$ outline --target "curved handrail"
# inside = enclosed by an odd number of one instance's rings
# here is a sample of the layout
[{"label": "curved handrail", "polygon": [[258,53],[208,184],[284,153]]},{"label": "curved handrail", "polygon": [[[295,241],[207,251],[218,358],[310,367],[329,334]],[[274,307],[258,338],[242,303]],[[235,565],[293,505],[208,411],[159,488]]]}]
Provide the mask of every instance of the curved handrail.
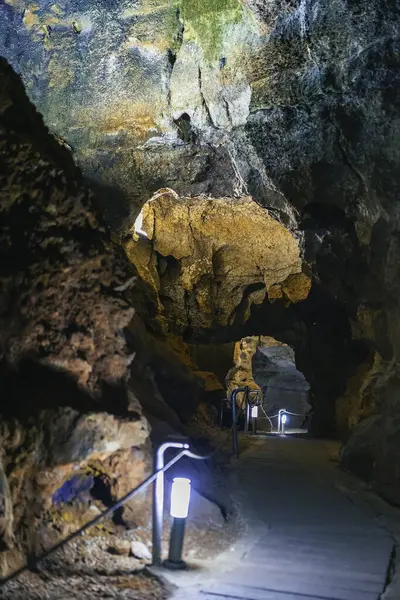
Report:
[{"label": "curved handrail", "polygon": [[[285,410],[285,413],[289,415],[301,417],[303,417],[306,415],[299,413],[295,413]],[[265,415],[270,419],[275,418],[279,416],[279,413],[278,413],[274,415]]]},{"label": "curved handrail", "polygon": [[205,456],[197,455],[189,450],[188,444],[183,444],[184,448],[166,464],[162,468],[157,470],[150,476],[111,506],[74,532],[44,552],[39,556],[30,558],[23,566],[0,580],[0,588],[6,584],[28,570],[33,571],[38,569],[38,564],[45,559],[67,544],[103,519],[108,517],[121,507],[128,501],[136,495],[145,489],[156,480],[159,475],[164,473],[168,470],[184,456],[194,459],[201,460],[205,460],[211,457],[215,453]]}]

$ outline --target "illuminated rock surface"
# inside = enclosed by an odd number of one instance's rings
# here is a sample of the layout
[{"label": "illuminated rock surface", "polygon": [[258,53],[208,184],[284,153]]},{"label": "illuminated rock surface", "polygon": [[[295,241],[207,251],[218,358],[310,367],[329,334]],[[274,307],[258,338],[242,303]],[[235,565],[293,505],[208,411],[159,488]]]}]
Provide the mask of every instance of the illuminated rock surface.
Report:
[{"label": "illuminated rock surface", "polygon": [[[58,533],[62,535],[90,516],[82,509],[68,517],[62,510],[52,511],[51,500],[58,488],[74,474],[96,473],[111,497],[117,497],[143,479],[150,465],[147,444],[149,428],[140,405],[126,387],[132,355],[121,330],[129,324],[134,312],[121,291],[132,279],[133,274],[123,257],[113,245],[94,207],[92,196],[83,186],[72,162],[46,130],[40,117],[29,103],[17,77],[2,59],[0,66],[2,86],[0,92],[0,124],[1,314],[0,363],[2,385],[0,407],[2,418],[0,429],[1,448],[0,523],[3,543],[1,559],[3,572],[16,567],[21,559],[21,550],[35,552]],[[132,446],[143,449],[142,455],[132,453]]]},{"label": "illuminated rock surface", "polygon": [[[215,371],[200,358],[200,345],[210,344],[210,356],[216,357],[219,348],[250,336],[269,335],[294,349],[297,365],[311,386],[315,432],[326,436],[338,431],[346,440],[342,461],[396,503],[400,501],[399,347],[399,265],[400,115],[399,42],[400,9],[397,2],[376,0],[365,2],[337,0],[202,0],[74,1],[68,2],[6,0],[0,4],[0,53],[20,76],[27,93],[56,139],[50,140],[31,109],[17,108],[4,75],[1,90],[1,206],[8,229],[2,227],[1,356],[11,386],[23,386],[12,378],[11,366],[27,369],[33,382],[14,394],[30,407],[51,410],[69,406],[79,384],[79,409],[116,412],[144,403],[155,423],[178,429],[197,409],[207,388],[219,393],[213,373],[223,382],[222,364],[215,358]],[[88,193],[76,179],[71,156],[95,191],[100,212],[140,274],[133,289],[130,278],[137,273],[111,245]],[[47,397],[57,398],[57,406],[44,404],[42,394],[30,391],[41,385],[22,360],[41,365],[40,377],[59,368],[72,382],[49,383]],[[146,204],[150,239],[133,240],[132,227],[141,208],[161,187],[175,190]],[[0,475],[5,517],[0,514],[0,527],[8,544],[14,542],[6,468]],[[201,223],[202,208],[219,206],[230,215],[230,226],[215,225],[208,208]],[[152,204],[170,230],[164,238],[152,224]],[[122,381],[133,375],[129,398]],[[130,349],[121,332],[129,323]]]},{"label": "illuminated rock surface", "polygon": [[169,322],[169,326],[174,332],[182,334],[186,332],[230,325],[236,321],[247,322],[252,304],[261,304],[271,291],[273,298],[285,297],[294,303],[307,297],[312,282],[302,273],[299,244],[285,227],[275,220],[250,198],[235,199],[179,198],[167,191],[161,191],[144,205],[142,227],[147,236],[133,234],[133,238],[124,244],[128,257],[137,268],[140,276],[154,290],[161,318]]}]

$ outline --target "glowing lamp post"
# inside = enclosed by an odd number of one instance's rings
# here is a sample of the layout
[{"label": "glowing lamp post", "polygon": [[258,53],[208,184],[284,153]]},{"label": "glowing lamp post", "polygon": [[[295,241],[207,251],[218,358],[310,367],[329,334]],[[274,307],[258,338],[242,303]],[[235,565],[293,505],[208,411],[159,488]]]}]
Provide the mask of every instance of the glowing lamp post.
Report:
[{"label": "glowing lamp post", "polygon": [[253,434],[257,433],[256,432],[257,424],[258,410],[258,406],[253,406],[251,409],[252,427]]},{"label": "glowing lamp post", "polygon": [[282,428],[282,434],[286,433],[285,432],[285,426],[287,421],[287,417],[286,413],[283,413],[281,418]]},{"label": "glowing lamp post", "polygon": [[171,500],[170,513],[173,518],[170,540],[168,559],[164,562],[164,566],[171,569],[181,569],[186,567],[185,563],[182,559],[182,555],[184,539],[186,519],[188,515],[189,503],[190,503],[191,483],[190,479],[186,478],[174,478],[171,491]]},{"label": "glowing lamp post", "polygon": [[285,426],[287,422],[288,415],[286,409],[280,409],[278,415],[278,433],[284,434],[285,432]]}]

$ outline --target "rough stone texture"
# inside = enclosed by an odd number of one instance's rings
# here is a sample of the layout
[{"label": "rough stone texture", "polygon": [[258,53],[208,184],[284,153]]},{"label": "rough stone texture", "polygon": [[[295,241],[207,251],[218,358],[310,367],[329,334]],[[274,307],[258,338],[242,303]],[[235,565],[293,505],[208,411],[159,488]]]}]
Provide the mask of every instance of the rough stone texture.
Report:
[{"label": "rough stone texture", "polygon": [[[0,115],[1,263],[1,331],[0,360],[15,365],[23,358],[37,359],[42,363],[67,371],[84,387],[92,392],[99,391],[99,381],[111,383],[119,382],[129,373],[128,366],[131,360],[122,331],[128,324],[134,312],[119,290],[134,276],[107,237],[105,228],[94,212],[90,193],[81,186],[77,177],[68,179],[62,167],[62,158],[68,158],[46,131],[39,117],[25,99],[21,85],[2,62],[1,67]],[[73,165],[66,159],[67,168],[71,171]]]},{"label": "rough stone texture", "polygon": [[[0,433],[1,461],[4,466],[10,491],[1,497],[8,498],[8,522],[16,539],[12,539],[6,529],[3,541],[12,552],[3,557],[3,570],[9,560],[9,567],[13,565],[17,551],[28,547],[29,551],[35,553],[50,540],[55,541],[56,532],[64,536],[95,516],[90,510],[90,497],[94,503],[96,496],[91,494],[96,477],[103,477],[104,485],[108,486],[110,498],[122,496],[121,486],[127,491],[139,483],[147,474],[150,467],[147,454],[141,462],[136,455],[129,459],[133,446],[144,446],[149,434],[146,422],[135,411],[123,418],[118,418],[106,413],[92,413],[82,414],[70,408],[61,409],[40,411],[23,422],[17,419],[2,422]],[[104,497],[99,506],[105,508],[108,500]],[[75,477],[75,481],[68,489],[66,483]]]},{"label": "rough stone texture", "polygon": [[195,360],[191,357],[187,344],[178,336],[157,336],[148,331],[139,316],[135,315],[128,329],[129,340],[136,354],[131,367],[132,377],[130,383],[130,387],[143,408],[152,426],[152,438],[155,443],[160,442],[164,436],[170,434],[168,427],[182,433],[182,423],[187,421],[196,410],[201,401],[211,397],[216,393],[221,394],[221,384],[214,373],[198,367]]},{"label": "rough stone texture", "polygon": [[[244,338],[235,344],[234,365],[226,376],[226,387],[229,396],[236,387],[248,386],[251,390],[259,390],[265,412],[269,415],[276,414],[280,408],[285,408],[290,411],[298,413],[304,417],[311,407],[308,401],[308,393],[310,386],[303,374],[296,369],[294,352],[291,347],[268,336],[253,336]],[[240,404],[243,400],[244,394],[238,393],[238,400]],[[301,417],[297,425],[300,425],[303,419]],[[293,424],[298,422],[292,419]]]},{"label": "rough stone texture", "polygon": [[[22,75],[29,93],[53,131],[69,145],[88,178],[95,181],[102,194],[102,210],[115,228],[130,226],[144,200],[163,185],[173,187],[180,196],[211,194],[217,197],[248,193],[303,238],[303,251],[313,273],[317,292],[297,310],[296,318],[279,324],[296,324],[297,330],[280,329],[280,339],[296,338],[296,356],[314,389],[317,412],[326,432],[333,421],[335,397],[343,395],[346,377],[366,358],[347,329],[351,320],[354,336],[395,369],[399,355],[399,209],[399,105],[400,7],[396,0],[242,0],[196,0],[121,2],[74,0],[66,6],[44,1],[8,0],[0,5],[0,50]],[[374,409],[379,415],[396,413],[395,394],[380,393]],[[262,333],[275,335],[277,308],[273,306]],[[246,330],[230,340],[261,332]],[[393,453],[393,468],[399,462]]]},{"label": "rough stone texture", "polygon": [[[252,359],[257,350],[257,346],[262,343],[260,338],[252,337],[248,337],[241,340],[235,344],[233,360],[234,365],[227,374],[226,379],[227,394],[230,398],[232,393],[237,387],[248,387],[252,390],[258,391],[261,397],[262,393],[261,387],[255,381],[253,377],[252,364]],[[241,392],[237,395],[238,404],[243,405],[245,394]]]},{"label": "rough stone texture", "polygon": [[125,249],[130,260],[136,267],[140,276],[155,291],[158,311],[166,329],[179,334],[194,334],[198,331],[231,325],[235,322],[247,322],[252,304],[261,304],[270,292],[273,299],[284,296],[294,302],[307,298],[311,283],[302,270],[298,243],[285,227],[273,218],[250,198],[212,200],[205,198],[179,198],[170,190],[160,190],[142,209],[142,230],[146,236],[132,232],[132,238],[125,241]]},{"label": "rough stone texture", "polygon": [[344,467],[351,470],[361,477],[369,481],[372,487],[392,503],[400,504],[400,426],[398,392],[400,383],[398,366],[396,362],[385,363],[375,357],[363,379],[357,395],[358,402],[355,407],[353,402],[348,423],[350,430],[347,441],[341,453],[341,460]]},{"label": "rough stone texture", "polygon": [[264,402],[264,410],[269,415],[275,415],[282,407],[300,417],[290,416],[289,420],[293,427],[299,427],[302,423],[306,414],[310,411],[309,394],[310,385],[300,371],[296,368],[294,351],[289,345],[278,343],[274,339],[263,336],[260,340],[252,360],[253,376],[262,390]]},{"label": "rough stone texture", "polygon": [[[149,429],[140,407],[126,387],[132,355],[123,334],[134,313],[122,291],[131,284],[133,274],[123,256],[111,242],[93,204],[92,196],[84,187],[68,154],[48,133],[40,117],[29,103],[19,79],[1,59],[0,64],[0,239],[1,266],[0,273],[0,370],[2,381],[0,397],[0,523],[2,568],[6,571],[17,566],[21,551],[35,553],[91,516],[83,508],[71,516],[51,512],[54,493],[72,476],[96,468],[110,497],[100,502],[102,506],[143,479],[149,468],[147,441]],[[140,514],[132,504],[129,509],[138,519]],[[141,456],[131,451],[133,446],[140,448]],[[141,498],[141,509],[147,501]]]},{"label": "rough stone texture", "polygon": [[[225,132],[244,125],[249,109],[251,91],[247,75],[247,56],[242,56],[241,49],[259,42],[260,28],[252,14],[237,0],[224,0],[216,4],[209,1],[174,0],[168,4],[157,0],[142,0],[132,5],[128,0],[115,4],[109,1],[90,4],[81,0],[65,5],[43,0],[35,4],[23,1],[8,0],[1,8],[0,18],[5,24],[0,34],[0,51],[22,75],[30,95],[46,118],[46,122],[69,146],[86,174],[103,194],[103,206],[110,220],[117,226],[163,183],[174,186],[180,194],[192,191],[217,195],[232,190],[237,179],[228,148],[221,147]],[[216,134],[215,144],[210,145],[207,140],[197,143],[197,129]],[[114,199],[113,207],[109,205],[110,194]]]},{"label": "rough stone texture", "polygon": [[355,373],[348,381],[347,387],[344,395],[338,398],[335,403],[336,411],[336,420],[339,432],[342,438],[347,438],[351,430],[364,419],[370,416],[374,412],[377,402],[376,392],[377,380],[388,370],[388,365],[381,359],[380,355],[376,353],[375,355],[370,355],[365,362],[361,363]]}]

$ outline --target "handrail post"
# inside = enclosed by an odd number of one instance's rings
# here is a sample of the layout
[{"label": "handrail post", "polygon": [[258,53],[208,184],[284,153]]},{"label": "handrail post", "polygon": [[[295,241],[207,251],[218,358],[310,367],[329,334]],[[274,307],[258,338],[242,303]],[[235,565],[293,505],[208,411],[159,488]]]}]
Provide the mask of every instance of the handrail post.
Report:
[{"label": "handrail post", "polygon": [[161,554],[163,527],[164,497],[164,473],[160,472],[164,466],[164,455],[166,450],[170,448],[183,449],[189,449],[189,444],[180,442],[165,442],[158,447],[155,457],[155,472],[158,472],[157,476],[153,485],[153,511],[152,534],[152,564],[158,567],[161,563]]},{"label": "handrail post", "polygon": [[246,434],[247,433],[249,432],[250,410],[250,403],[249,398],[250,394],[248,386],[246,389],[246,402],[245,421],[245,426],[244,430]]},{"label": "handrail post", "polygon": [[232,425],[233,429],[232,432],[233,452],[235,456],[238,456],[238,435],[236,423],[236,396],[237,390],[235,390],[232,395]]},{"label": "handrail post", "polygon": [[224,413],[224,400],[222,399],[220,403],[219,421],[219,426],[220,424],[221,429],[223,429]]},{"label": "handrail post", "polygon": [[236,399],[237,393],[242,392],[247,392],[248,387],[240,387],[235,389],[232,393],[231,397],[232,409],[232,430],[233,452],[235,456],[239,456],[238,439],[238,435],[236,419],[237,419],[236,403]]}]

